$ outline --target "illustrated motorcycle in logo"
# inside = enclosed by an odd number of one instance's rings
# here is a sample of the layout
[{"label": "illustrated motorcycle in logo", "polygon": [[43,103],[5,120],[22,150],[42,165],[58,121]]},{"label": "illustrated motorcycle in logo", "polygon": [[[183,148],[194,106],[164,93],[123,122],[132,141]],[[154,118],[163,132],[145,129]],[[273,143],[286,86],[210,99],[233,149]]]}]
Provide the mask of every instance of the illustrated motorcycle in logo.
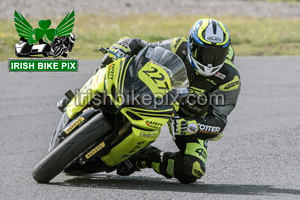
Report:
[{"label": "illustrated motorcycle in logo", "polygon": [[[61,55],[65,57],[68,55],[66,51],[71,51],[74,45],[75,38],[75,34],[72,33],[74,25],[75,19],[75,15],[74,11],[70,12],[66,16],[55,29],[50,28],[51,24],[51,20],[42,20],[38,21],[39,27],[34,29],[32,27],[21,13],[15,11],[14,17],[15,25],[16,30],[20,38],[20,42],[15,45],[15,52],[16,56],[21,57],[27,57],[31,55],[41,54],[46,57],[51,56],[56,57]],[[32,45],[38,41],[39,45]],[[52,44],[48,44],[49,41]]]}]

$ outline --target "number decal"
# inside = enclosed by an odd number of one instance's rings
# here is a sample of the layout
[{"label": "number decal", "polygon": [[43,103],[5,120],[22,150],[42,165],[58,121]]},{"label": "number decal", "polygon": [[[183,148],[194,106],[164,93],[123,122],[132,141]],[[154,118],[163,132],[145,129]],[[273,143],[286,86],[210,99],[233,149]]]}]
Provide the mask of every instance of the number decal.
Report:
[{"label": "number decal", "polygon": [[158,72],[158,69],[154,67],[151,68],[154,70],[150,71],[143,71],[148,77],[152,79],[155,84],[158,84],[157,80],[158,81],[164,81],[164,86],[157,87],[160,89],[171,89],[168,86],[167,82],[165,80],[165,76],[161,73],[159,73],[157,74],[161,76],[159,77],[154,77],[148,74],[154,74]]},{"label": "number decal", "polygon": [[167,72],[161,67],[153,63],[148,62],[148,63],[143,66],[143,67],[138,73],[139,78],[145,83],[154,95],[156,97],[160,98],[171,90],[171,83],[170,78]]},{"label": "number decal", "polygon": [[195,151],[195,152],[199,154],[199,156],[202,156],[205,160],[207,158],[207,154],[204,149],[200,148]]},{"label": "number decal", "polygon": [[151,68],[154,70],[150,71],[142,71],[148,76],[150,76],[149,73],[154,73],[158,72],[158,69],[153,67]]}]

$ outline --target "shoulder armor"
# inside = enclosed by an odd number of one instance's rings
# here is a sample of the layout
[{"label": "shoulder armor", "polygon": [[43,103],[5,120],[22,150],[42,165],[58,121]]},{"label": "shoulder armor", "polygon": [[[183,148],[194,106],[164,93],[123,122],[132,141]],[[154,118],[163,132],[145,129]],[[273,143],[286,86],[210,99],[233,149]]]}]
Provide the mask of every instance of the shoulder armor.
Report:
[{"label": "shoulder armor", "polygon": [[176,53],[183,42],[187,42],[187,39],[183,37],[177,37],[173,39],[171,46],[171,50],[172,52]]},{"label": "shoulder armor", "polygon": [[228,91],[237,90],[240,86],[240,79],[238,75],[235,75],[233,79],[231,81],[227,82],[224,84],[220,86],[219,87],[220,90],[224,91]]}]

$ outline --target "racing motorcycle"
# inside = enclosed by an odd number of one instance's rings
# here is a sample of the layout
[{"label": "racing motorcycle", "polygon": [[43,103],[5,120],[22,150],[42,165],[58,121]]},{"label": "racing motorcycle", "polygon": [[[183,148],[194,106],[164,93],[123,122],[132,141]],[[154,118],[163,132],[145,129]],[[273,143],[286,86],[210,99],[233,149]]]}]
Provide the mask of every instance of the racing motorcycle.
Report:
[{"label": "racing motorcycle", "polygon": [[53,42],[51,43],[51,47],[49,52],[47,52],[47,56],[52,56],[55,58],[59,56],[67,57],[68,55],[67,51],[71,52],[74,46],[74,42],[76,38],[75,34],[73,33],[72,33],[68,35],[70,36],[62,36],[55,38]]},{"label": "racing motorcycle", "polygon": [[189,84],[184,63],[177,55],[160,47],[147,46],[136,56],[125,56],[98,70],[75,95],[70,89],[66,94],[65,100],[60,103],[59,108],[63,113],[60,121],[50,143],[48,153],[34,168],[33,177],[38,183],[47,183],[63,171],[70,174],[80,168],[82,173],[110,172],[116,169],[122,163],[129,169],[134,167],[128,158],[155,141],[159,135],[162,127],[173,117],[180,100],[188,95],[188,88]]}]

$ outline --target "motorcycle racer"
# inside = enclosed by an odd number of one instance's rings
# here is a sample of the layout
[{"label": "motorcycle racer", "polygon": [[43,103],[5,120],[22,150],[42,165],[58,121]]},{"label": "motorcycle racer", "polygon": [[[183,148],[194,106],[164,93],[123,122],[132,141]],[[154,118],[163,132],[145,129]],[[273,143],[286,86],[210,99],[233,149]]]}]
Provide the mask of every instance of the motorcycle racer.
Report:
[{"label": "motorcycle racer", "polygon": [[55,58],[59,56],[67,57],[68,56],[68,52],[67,51],[71,52],[74,46],[74,44],[76,37],[74,33],[70,33],[69,36],[60,36],[54,39],[54,40],[51,44],[51,48],[49,53],[48,51],[48,55],[50,55],[54,57]]},{"label": "motorcycle racer", "polygon": [[175,142],[180,151],[178,152],[163,152],[153,146],[146,147],[129,159],[134,164],[134,168],[129,170],[122,163],[116,172],[120,175],[128,175],[143,168],[152,168],[158,173],[168,178],[176,177],[181,183],[193,183],[205,174],[207,155],[207,142],[210,140],[217,140],[221,138],[224,129],[227,123],[227,117],[235,107],[240,91],[240,76],[238,71],[234,65],[234,49],[230,46],[231,38],[228,28],[218,20],[210,19],[200,19],[194,24],[189,33],[188,39],[180,37],[159,42],[147,44],[147,42],[134,38],[124,37],[109,49],[114,53],[109,53],[103,58],[101,67],[127,54],[131,55],[135,55],[147,45],[162,47],[173,52],[179,56],[185,64],[190,84],[189,91],[189,95],[184,103],[176,106],[177,114],[168,124],[170,130],[174,132],[176,138]]}]

